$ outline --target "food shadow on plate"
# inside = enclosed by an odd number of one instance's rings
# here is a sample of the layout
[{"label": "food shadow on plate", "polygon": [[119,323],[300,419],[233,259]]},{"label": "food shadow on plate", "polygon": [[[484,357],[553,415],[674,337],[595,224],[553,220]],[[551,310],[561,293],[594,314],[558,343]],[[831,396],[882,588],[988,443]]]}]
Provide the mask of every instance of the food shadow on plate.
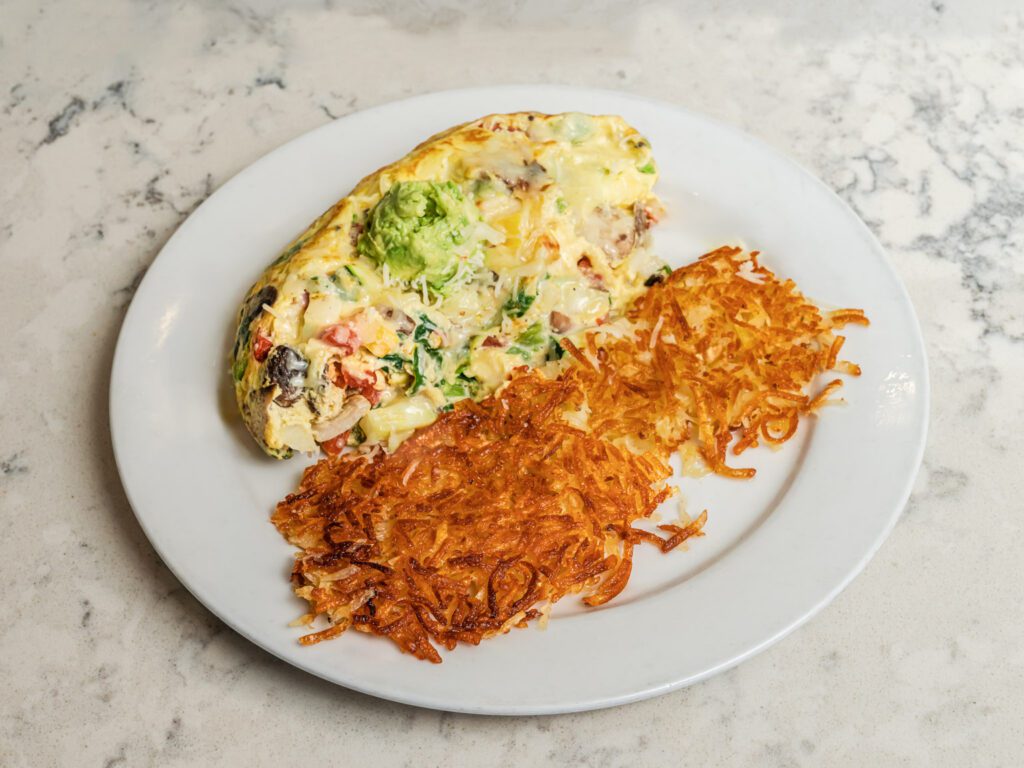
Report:
[{"label": "food shadow on plate", "polygon": [[[703,537],[691,539],[682,547],[666,554],[651,548],[639,550],[634,565],[641,570],[654,564],[661,565],[657,558],[681,558],[673,574],[640,588],[632,580],[622,594],[602,606],[591,607],[564,605],[556,607],[551,619],[565,620],[643,601],[685,584],[729,557],[758,531],[777,511],[783,503],[798,475],[814,437],[816,422],[808,418],[802,425],[805,435],[798,445],[794,463],[773,495],[732,538],[721,551],[691,567],[684,558],[697,558],[701,544],[713,541],[716,535],[715,520],[737,512],[726,505],[716,509],[712,503],[707,505],[709,519]],[[709,476],[695,481],[700,482],[708,480],[730,483],[758,483],[757,476],[747,480]],[[688,504],[687,487],[692,487],[694,479],[684,477],[677,480],[681,494]],[[750,465],[756,468],[758,463],[756,459],[761,450],[771,451],[770,447],[747,452],[744,456],[752,458]],[[673,498],[666,503],[674,503]]]}]

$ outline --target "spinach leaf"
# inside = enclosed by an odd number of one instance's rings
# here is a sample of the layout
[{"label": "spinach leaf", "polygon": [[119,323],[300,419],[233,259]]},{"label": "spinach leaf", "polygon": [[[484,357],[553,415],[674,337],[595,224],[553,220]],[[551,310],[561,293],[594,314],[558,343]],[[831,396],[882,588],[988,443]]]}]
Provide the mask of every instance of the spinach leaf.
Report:
[{"label": "spinach leaf", "polygon": [[417,344],[417,348],[422,350],[440,366],[442,362],[442,356],[439,348],[432,346],[429,341],[429,334],[437,330],[437,326],[425,315],[421,313],[420,318],[420,322],[415,329],[413,338]]},{"label": "spinach leaf", "polygon": [[535,295],[527,293],[520,288],[516,293],[508,298],[502,308],[505,314],[511,318],[518,318],[523,316],[534,302],[536,298]]},{"label": "spinach leaf", "polygon": [[413,381],[408,391],[408,394],[414,394],[420,390],[424,384],[425,378],[422,367],[422,363],[420,353],[420,348],[418,345],[414,351],[412,366]]},{"label": "spinach leaf", "polygon": [[379,358],[386,363],[389,368],[395,371],[402,371],[409,361],[396,353],[390,353]]},{"label": "spinach leaf", "polygon": [[417,326],[414,333],[414,341],[422,341],[426,339],[430,333],[437,330],[437,327],[426,314],[420,314],[419,317],[420,322]]}]

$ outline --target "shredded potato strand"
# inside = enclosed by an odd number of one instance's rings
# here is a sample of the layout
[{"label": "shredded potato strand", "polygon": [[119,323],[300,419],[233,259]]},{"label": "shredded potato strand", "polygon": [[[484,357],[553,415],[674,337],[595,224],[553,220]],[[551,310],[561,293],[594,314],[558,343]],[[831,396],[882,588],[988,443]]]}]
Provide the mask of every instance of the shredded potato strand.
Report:
[{"label": "shredded potato strand", "polygon": [[[306,645],[335,637],[349,628],[381,635],[420,659],[441,662],[436,645],[450,649],[526,625],[567,594],[581,594],[587,606],[603,605],[624,590],[632,571],[634,546],[647,542],[667,552],[704,530],[706,512],[685,526],[658,525],[661,535],[633,527],[670,496],[668,456],[685,443],[694,442],[710,470],[731,477],[751,477],[754,469],[728,467],[725,453],[732,443],[734,456],[762,441],[777,445],[793,437],[801,415],[820,407],[840,384],[837,378],[812,397],[804,391],[818,374],[835,366],[842,339],[833,330],[846,323],[868,323],[862,311],[846,309],[824,315],[799,294],[791,281],[781,281],[737,248],[722,248],[679,270],[641,297],[628,314],[637,338],[586,338],[585,352],[565,339],[571,365],[556,380],[523,368],[502,391],[478,403],[466,399],[389,455],[333,457],[306,470],[299,489],[279,504],[272,520],[287,540],[299,548],[292,578],[296,593],[309,602],[312,616],[326,616],[330,625],[301,639]],[[570,425],[566,413],[589,412],[586,430]]]}]

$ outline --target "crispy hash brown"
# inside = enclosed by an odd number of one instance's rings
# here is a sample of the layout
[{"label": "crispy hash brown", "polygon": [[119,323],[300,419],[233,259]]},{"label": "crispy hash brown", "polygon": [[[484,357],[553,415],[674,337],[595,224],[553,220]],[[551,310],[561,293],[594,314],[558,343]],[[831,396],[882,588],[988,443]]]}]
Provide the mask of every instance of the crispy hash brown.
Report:
[{"label": "crispy hash brown", "polygon": [[803,391],[819,373],[832,370],[859,376],[858,366],[837,359],[845,338],[832,332],[847,323],[869,324],[862,310],[846,309],[824,314],[798,292],[792,280],[781,281],[758,263],[758,254],[726,246],[671,274],[664,282],[637,299],[627,316],[636,328],[636,340],[600,345],[596,334],[589,335],[585,351],[569,347],[577,361],[591,412],[590,432],[615,440],[625,440],[637,450],[654,450],[664,457],[684,443],[696,449],[709,470],[729,477],[753,477],[754,468],[736,469],[726,466],[726,450],[732,441],[735,456],[760,443],[781,444],[795,434],[800,414],[816,410],[843,383],[835,378],[812,398]]},{"label": "crispy hash brown", "polygon": [[418,658],[441,662],[435,643],[450,649],[525,625],[567,594],[580,593],[588,606],[602,605],[624,590],[631,572],[634,545],[647,541],[667,552],[703,530],[706,513],[682,525],[659,525],[660,535],[634,526],[672,494],[668,456],[682,447],[701,457],[707,469],[730,477],[751,477],[755,471],[726,465],[727,448],[737,454],[761,442],[783,443],[795,433],[800,415],[815,411],[841,383],[837,378],[812,397],[803,390],[824,370],[859,373],[855,365],[837,360],[844,339],[833,331],[846,323],[868,323],[860,309],[823,314],[802,296],[791,281],[781,281],[737,248],[722,248],[677,271],[639,298],[629,313],[633,334],[621,337],[597,331],[581,347],[562,341],[573,362],[555,379],[537,370],[519,372],[502,391],[480,402],[462,401],[391,454],[347,455],[325,460],[306,470],[299,489],[279,504],[272,520],[288,541],[299,548],[292,578],[296,593],[311,604],[306,623],[325,615],[331,626],[301,638],[306,645],[337,636],[350,627],[384,636]]}]

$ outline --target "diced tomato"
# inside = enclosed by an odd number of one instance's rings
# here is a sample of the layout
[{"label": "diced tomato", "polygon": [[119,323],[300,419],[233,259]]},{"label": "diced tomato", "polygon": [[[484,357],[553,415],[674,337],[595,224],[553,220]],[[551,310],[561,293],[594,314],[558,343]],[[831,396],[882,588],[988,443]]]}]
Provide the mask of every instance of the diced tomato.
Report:
[{"label": "diced tomato", "polygon": [[588,256],[583,256],[578,260],[577,265],[581,273],[585,276],[592,287],[599,290],[605,290],[604,281],[603,277],[594,270],[592,262]]},{"label": "diced tomato", "polygon": [[375,388],[376,379],[376,375],[373,371],[355,372],[351,371],[343,366],[341,368],[341,377],[346,387],[359,392],[364,397],[373,405],[380,401],[381,392]]},{"label": "diced tomato", "polygon": [[257,362],[264,362],[273,346],[272,341],[261,332],[263,331],[258,331],[252,345],[252,352],[253,356]]},{"label": "diced tomato", "polygon": [[638,219],[642,216],[644,220],[644,224],[643,228],[647,230],[650,226],[659,222],[659,218],[656,212],[651,207],[645,206],[638,210]]},{"label": "diced tomato", "polygon": [[333,457],[339,455],[346,446],[350,431],[346,431],[331,439],[320,443],[320,446],[326,455]]},{"label": "diced tomato", "polygon": [[358,333],[352,325],[348,324],[334,324],[324,328],[319,335],[319,338],[326,343],[342,350],[347,354],[352,354],[360,345],[360,341]]}]

